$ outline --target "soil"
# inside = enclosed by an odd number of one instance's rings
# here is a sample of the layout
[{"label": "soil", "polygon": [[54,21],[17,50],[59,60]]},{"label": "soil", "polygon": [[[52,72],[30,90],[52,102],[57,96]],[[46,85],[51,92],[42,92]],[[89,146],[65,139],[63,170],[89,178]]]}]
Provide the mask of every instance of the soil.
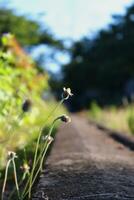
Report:
[{"label": "soil", "polygon": [[[89,122],[86,118],[81,116],[73,115],[72,118],[72,122],[69,124],[65,124],[61,126],[55,140],[52,151],[50,155],[47,160],[47,163],[43,172],[40,177],[37,185],[34,189],[33,200],[80,200],[134,200],[134,148],[129,148],[128,143],[127,145],[119,140],[117,140],[112,136],[115,134],[120,137],[121,135],[117,133],[110,132],[109,130],[101,128],[94,124]],[[131,147],[134,147],[133,139],[131,141]]]}]

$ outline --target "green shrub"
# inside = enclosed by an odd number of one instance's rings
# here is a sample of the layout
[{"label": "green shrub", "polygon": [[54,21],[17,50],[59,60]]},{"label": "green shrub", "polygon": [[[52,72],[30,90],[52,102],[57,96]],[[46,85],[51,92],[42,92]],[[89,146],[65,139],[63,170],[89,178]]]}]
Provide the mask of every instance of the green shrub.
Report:
[{"label": "green shrub", "polygon": [[96,120],[98,120],[100,118],[101,112],[102,112],[100,107],[96,102],[92,102],[91,104],[89,113],[92,118]]},{"label": "green shrub", "polygon": [[134,112],[131,111],[129,114],[128,119],[128,126],[132,134],[134,134]]}]

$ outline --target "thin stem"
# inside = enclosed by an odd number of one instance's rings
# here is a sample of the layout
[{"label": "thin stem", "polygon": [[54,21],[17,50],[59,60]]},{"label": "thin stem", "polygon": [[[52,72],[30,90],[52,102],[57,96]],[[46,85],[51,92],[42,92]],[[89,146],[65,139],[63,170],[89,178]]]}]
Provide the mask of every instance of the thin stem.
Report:
[{"label": "thin stem", "polygon": [[20,198],[20,193],[18,183],[16,169],[16,167],[14,159],[12,159],[13,166],[14,170],[14,175],[16,188],[18,196],[19,200]]},{"label": "thin stem", "polygon": [[[55,123],[57,120],[54,120],[52,125],[49,131],[47,138],[49,139],[49,137],[50,137],[54,127]],[[45,144],[43,146],[39,160],[41,157],[43,156],[41,156],[45,149],[46,147],[47,149],[50,144],[49,145],[47,144],[48,142],[46,138]],[[43,164],[42,166],[43,162],[42,161],[42,165],[40,161],[41,168],[42,169]],[[41,158],[41,160],[42,160],[42,159]]]},{"label": "thin stem", "polygon": [[[46,154],[49,146],[50,146],[50,142],[46,147],[41,159],[40,165],[38,170],[40,173],[40,169],[41,171],[43,167],[43,162]],[[34,177],[34,180],[36,179],[36,174]],[[38,174],[38,173],[37,172],[37,174]],[[33,181],[33,182],[34,182],[34,181]]]},{"label": "thin stem", "polygon": [[[31,187],[33,186],[34,182],[35,182],[38,175],[41,169],[43,162],[45,156],[47,151],[50,144],[49,143],[46,147],[45,152],[43,154],[41,161],[41,163],[35,175],[34,174],[34,178],[32,182]],[[28,194],[28,190],[23,197],[23,198]]]},{"label": "thin stem", "polygon": [[39,145],[40,140],[42,132],[43,131],[40,131],[37,142],[35,152],[34,158],[33,167],[31,172],[30,179],[29,192],[29,199],[31,195],[31,185],[32,181],[35,168],[35,164],[36,162],[37,156]]},{"label": "thin stem", "polygon": [[[44,158],[43,156],[45,156],[48,148],[49,146],[50,145],[46,143],[48,142],[46,138],[45,145],[44,143],[43,148],[37,160],[36,161],[35,168],[37,166],[41,158],[40,166],[39,167],[39,168],[36,173],[34,177],[34,179],[31,183],[30,187],[32,188],[32,186],[34,183],[37,177],[37,176],[39,173],[41,169],[43,162]],[[50,137],[56,121],[57,121],[57,117],[53,122],[51,128],[50,129],[47,137],[49,138]],[[27,183],[22,195],[22,197],[25,197],[26,195],[29,191],[29,190],[25,193],[27,187],[30,180],[28,180],[28,183]],[[44,155],[43,153],[44,151]],[[42,157],[43,159],[41,159]]]},{"label": "thin stem", "polygon": [[[11,200],[11,198],[15,192],[16,190],[16,186],[12,191],[8,199],[9,200]],[[23,182],[23,177],[22,177],[18,185],[19,185],[19,188]]]},{"label": "thin stem", "polygon": [[[43,131],[42,127],[39,133],[37,141],[36,146],[34,157],[33,165],[30,177],[29,176],[30,181],[29,186],[29,199],[31,196],[31,186],[34,172],[35,168],[36,158],[37,160],[37,155],[39,147],[40,140],[42,133],[42,129]],[[45,120],[45,125],[46,123],[54,112],[55,112],[64,101],[64,99],[62,99],[58,105],[50,112],[48,116]],[[44,129],[44,126],[43,127]]]},{"label": "thin stem", "polygon": [[1,200],[3,200],[5,190],[7,179],[8,170],[11,160],[12,159],[9,159],[6,166],[5,176],[3,185],[2,192]]},{"label": "thin stem", "polygon": [[30,178],[29,178],[22,193],[21,197],[23,200],[23,196],[24,196],[27,189],[28,185],[30,181]]},{"label": "thin stem", "polygon": [[27,158],[26,149],[24,146],[24,159],[27,163]]},{"label": "thin stem", "polygon": [[[40,136],[38,141],[37,140],[38,145],[37,146],[35,154],[36,152],[36,159],[33,161],[35,161],[33,165],[33,168],[31,174],[29,188],[29,197],[30,199],[31,195],[32,181],[34,172],[36,166],[37,154],[39,144],[39,140],[40,140],[41,134],[38,136]],[[54,126],[54,124],[56,120],[54,120],[52,125],[48,134],[48,139],[49,137],[50,136]],[[45,146],[46,146],[48,141],[47,142],[47,138],[44,145]],[[42,132],[41,131],[41,133],[42,133]],[[40,158],[40,155],[39,156]]]}]

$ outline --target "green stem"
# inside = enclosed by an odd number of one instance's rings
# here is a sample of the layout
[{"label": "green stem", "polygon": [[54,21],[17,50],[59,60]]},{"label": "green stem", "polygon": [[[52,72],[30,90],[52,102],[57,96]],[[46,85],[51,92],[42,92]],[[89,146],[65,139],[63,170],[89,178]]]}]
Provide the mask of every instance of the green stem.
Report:
[{"label": "green stem", "polygon": [[26,150],[25,146],[23,152],[24,150],[24,161],[27,162],[28,162],[27,157]]},{"label": "green stem", "polygon": [[[47,145],[42,157],[40,166],[39,167],[35,175],[34,174],[34,178],[32,182],[31,187],[33,186],[34,182],[35,182],[38,175],[40,173],[43,162],[45,156],[47,152],[48,148],[50,144]],[[22,199],[26,197],[25,196],[28,194],[28,190],[23,197]]]},{"label": "green stem", "polygon": [[[37,176],[39,173],[42,167],[43,163],[44,157],[46,154],[47,150],[49,146],[49,144],[47,144],[48,142],[46,138],[45,145],[44,143],[43,148],[37,160],[36,159],[35,169],[38,164],[41,158],[41,161],[39,167],[39,168],[36,173],[34,177],[34,179],[31,183],[30,187],[32,188],[32,186],[34,183],[37,177]],[[51,127],[47,136],[49,138],[50,137],[56,121],[58,120],[56,118],[53,122]],[[25,194],[26,188],[24,192],[23,191],[22,197],[25,197],[26,195],[29,191],[29,189]],[[27,187],[30,180],[28,180],[28,182],[26,186]]]},{"label": "green stem", "polygon": [[[39,144],[39,140],[40,140],[41,134],[38,136],[40,136],[38,141],[37,140],[38,145],[36,149],[36,159],[33,161],[35,161],[33,165],[33,169],[31,173],[30,181],[29,188],[29,199],[31,196],[31,194],[32,182],[34,171],[36,167],[37,153]],[[49,139],[49,135],[50,136],[54,126],[55,120],[54,120],[49,132],[48,137]],[[47,142],[47,138],[44,145],[45,146],[46,146],[48,141]],[[40,158],[41,153],[39,156]],[[42,132],[41,131],[41,133],[42,133]]]},{"label": "green stem", "polygon": [[[12,191],[8,199],[8,200],[12,200],[11,199],[16,190],[16,186]],[[23,182],[23,177],[22,177],[18,185],[19,185],[19,188]]]},{"label": "green stem", "polygon": [[[37,159],[37,155],[39,147],[40,140],[42,133],[42,131],[44,129],[45,124],[43,127],[44,128],[43,129],[41,128],[41,129],[38,136],[36,147],[34,156],[34,160],[32,169],[30,177],[29,188],[29,199],[31,196],[31,188],[32,190],[31,186],[34,173],[36,161]],[[46,123],[54,112],[55,112],[64,101],[64,99],[62,99],[58,105],[52,110],[48,116],[45,121],[45,123],[46,125]]]},{"label": "green stem", "polygon": [[8,170],[11,160],[10,158],[9,161],[7,163],[6,168],[4,181],[3,185],[2,192],[1,200],[3,200],[5,190],[7,179]]},{"label": "green stem", "polygon": [[21,198],[23,199],[24,196],[25,198],[25,193],[27,189],[28,185],[30,181],[30,178],[29,178],[22,193]]},{"label": "green stem", "polygon": [[40,171],[41,169],[42,171],[43,166],[43,162],[46,154],[49,146],[51,144],[49,143],[46,147],[42,156],[39,168],[37,171],[36,175],[37,173],[37,175],[34,176],[34,178],[33,183],[34,183],[37,176]]},{"label": "green stem", "polygon": [[[58,119],[54,120],[52,125],[47,136],[49,138],[51,136],[55,123],[57,120]],[[39,157],[41,157],[38,159],[42,158],[42,156],[41,156],[45,149],[46,147],[47,149],[49,145],[47,144],[48,142],[46,138],[45,144],[43,146],[41,153]],[[43,166],[40,161],[41,170],[43,167]],[[42,160],[43,159],[41,159],[41,160]]]},{"label": "green stem", "polygon": [[18,196],[19,200],[20,198],[20,193],[18,183],[16,169],[16,167],[14,159],[12,159],[13,166],[14,170],[14,175],[16,188]]}]

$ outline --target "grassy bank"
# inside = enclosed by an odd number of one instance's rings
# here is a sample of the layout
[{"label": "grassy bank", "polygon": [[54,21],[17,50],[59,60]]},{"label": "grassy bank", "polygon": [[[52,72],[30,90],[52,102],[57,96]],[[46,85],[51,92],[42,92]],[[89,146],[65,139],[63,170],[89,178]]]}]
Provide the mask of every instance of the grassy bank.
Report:
[{"label": "grassy bank", "polygon": [[[2,37],[3,46],[1,46],[0,57],[0,168],[4,167],[6,163],[7,153],[9,151],[14,151],[22,149],[27,146],[31,147],[31,153],[34,148],[34,140],[36,140],[39,131],[39,127],[43,126],[47,117],[51,111],[56,105],[56,102],[51,96],[46,99],[42,99],[42,95],[49,93],[48,77],[47,73],[41,73],[40,74],[33,61],[21,50],[21,54],[14,51],[14,37],[8,34]],[[60,110],[53,114],[53,118],[63,111],[63,110],[60,106]],[[50,127],[50,121],[46,121],[46,127]],[[15,43],[16,46],[16,40]]]},{"label": "grassy bank", "polygon": [[[7,34],[2,37],[2,44],[0,51],[0,176],[1,198],[3,200],[6,194],[5,189],[7,185],[7,191],[11,191],[15,185],[15,189],[13,195],[10,199],[31,199],[31,189],[42,168],[43,162],[50,144],[53,140],[54,135],[58,125],[56,122],[60,120],[66,123],[69,119],[62,114],[65,113],[65,108],[61,104],[64,100],[68,98],[70,94],[66,91],[63,91],[65,96],[62,100],[58,109],[55,109],[58,104],[52,96],[50,92],[48,81],[48,74],[45,72],[40,72],[34,62],[26,54],[21,48],[13,36],[9,34]],[[21,187],[25,185],[27,186],[25,188]],[[13,46],[17,44],[17,48]]]},{"label": "grassy bank", "polygon": [[124,106],[119,107],[111,106],[103,108],[102,108],[96,103],[94,101],[91,105],[90,109],[88,113],[89,118],[96,121],[96,122],[100,123],[109,128],[129,134],[129,133],[134,134],[134,104],[131,104]]}]

